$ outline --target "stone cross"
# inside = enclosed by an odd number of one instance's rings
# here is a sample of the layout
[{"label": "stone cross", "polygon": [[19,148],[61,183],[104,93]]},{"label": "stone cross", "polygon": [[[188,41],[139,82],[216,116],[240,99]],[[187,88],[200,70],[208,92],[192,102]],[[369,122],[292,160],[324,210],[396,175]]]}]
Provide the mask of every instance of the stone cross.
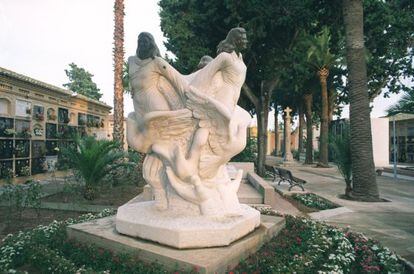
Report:
[{"label": "stone cross", "polygon": [[284,129],[285,136],[284,141],[285,149],[284,160],[285,162],[289,162],[293,161],[293,156],[291,150],[291,118],[290,113],[293,110],[288,107],[287,106],[284,110],[285,114],[286,113],[284,121],[285,131]]},{"label": "stone cross", "polygon": [[292,111],[293,110],[288,107],[287,106],[284,110],[285,114],[286,112],[286,117],[290,117],[289,118],[291,117],[290,114]]}]

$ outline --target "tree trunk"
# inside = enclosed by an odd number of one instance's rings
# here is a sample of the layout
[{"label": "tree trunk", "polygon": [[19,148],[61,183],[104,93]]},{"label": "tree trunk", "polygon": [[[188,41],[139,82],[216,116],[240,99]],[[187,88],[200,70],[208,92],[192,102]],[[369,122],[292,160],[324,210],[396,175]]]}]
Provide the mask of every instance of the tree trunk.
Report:
[{"label": "tree trunk", "polygon": [[304,95],[305,112],[306,120],[306,153],[305,164],[312,164],[313,162],[313,136],[312,109],[313,97],[312,93],[310,93]]},{"label": "tree trunk", "polygon": [[299,138],[298,143],[298,159],[296,160],[300,161],[300,154],[303,153],[303,130],[305,122],[304,115],[303,103],[301,100],[299,107],[298,105],[299,120],[299,124],[298,131],[299,129],[298,138]]},{"label": "tree trunk", "polygon": [[329,103],[328,110],[328,119],[329,125],[330,127],[332,120],[333,122],[333,115],[336,108],[336,101],[337,95],[334,89],[330,89],[329,91],[328,102]]},{"label": "tree trunk", "polygon": [[327,78],[329,74],[329,70],[326,68],[322,68],[318,73],[320,79],[321,89],[321,96],[322,100],[321,105],[322,110],[321,113],[321,121],[320,138],[319,157],[319,161],[318,166],[324,167],[328,167],[328,136],[329,132],[328,117],[328,99],[327,82]]},{"label": "tree trunk", "polygon": [[350,141],[353,179],[353,189],[350,195],[357,199],[369,201],[378,200],[379,196],[373,159],[370,114],[367,81],[367,74],[365,56],[363,26],[363,7],[362,0],[342,0],[343,12],[346,37],[346,57],[349,74],[348,78],[350,106]]},{"label": "tree trunk", "polygon": [[279,142],[279,129],[278,114],[279,114],[277,110],[277,105],[275,105],[274,119],[275,133],[275,156],[278,156],[279,152],[278,146]]},{"label": "tree trunk", "polygon": [[114,35],[114,118],[113,139],[120,143],[122,149],[124,145],[124,116],[123,93],[122,73],[123,68],[124,56],[124,50],[123,46],[124,42],[124,0],[115,0],[114,9],[115,20]]},{"label": "tree trunk", "polygon": [[257,172],[260,176],[264,176],[265,174],[265,169],[264,167],[266,158],[267,138],[267,119],[264,119],[266,115],[262,105],[259,107],[262,109],[258,109],[257,116],[257,123],[258,127],[257,136],[258,156],[257,163]]},{"label": "tree trunk", "polygon": [[265,176],[265,165],[267,150],[267,134],[268,120],[270,101],[272,93],[274,89],[278,82],[279,81],[272,81],[268,83],[266,81],[262,81],[260,89],[260,93],[259,104],[257,107],[258,135],[258,153],[257,172],[261,177]]}]

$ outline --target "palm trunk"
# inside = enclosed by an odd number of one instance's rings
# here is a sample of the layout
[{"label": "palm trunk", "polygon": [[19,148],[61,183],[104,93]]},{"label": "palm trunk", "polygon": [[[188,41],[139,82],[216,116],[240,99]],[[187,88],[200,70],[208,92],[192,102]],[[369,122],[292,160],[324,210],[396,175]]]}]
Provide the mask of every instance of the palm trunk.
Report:
[{"label": "palm trunk", "polygon": [[303,106],[302,101],[301,102],[298,108],[299,120],[299,126],[298,131],[299,129],[298,138],[299,138],[298,143],[298,159],[296,160],[300,161],[300,155],[303,151],[303,128],[305,123]]},{"label": "palm trunk", "polygon": [[342,0],[343,12],[346,35],[346,57],[349,74],[348,79],[349,86],[350,110],[350,129],[351,138],[350,143],[351,151],[353,182],[353,189],[350,195],[356,199],[367,200],[378,200],[379,196],[373,159],[371,129],[369,99],[368,97],[367,74],[365,56],[363,26],[363,5],[361,0]]},{"label": "palm trunk", "polygon": [[320,143],[319,152],[319,161],[318,165],[322,167],[328,167],[328,134],[329,129],[328,124],[328,99],[327,82],[327,78],[329,74],[329,70],[326,68],[322,68],[318,73],[320,78],[321,90],[321,96],[322,100],[321,105],[322,110],[321,117]]},{"label": "palm trunk", "polygon": [[276,157],[279,153],[278,145],[279,143],[279,129],[278,114],[279,114],[277,110],[277,106],[275,106],[274,118],[275,136],[275,155]]},{"label": "palm trunk", "polygon": [[124,40],[124,0],[115,0],[114,9],[115,18],[114,37],[114,118],[113,139],[120,143],[122,149],[124,145],[124,116],[123,93],[122,72],[123,68],[124,56],[124,50],[123,46]]},{"label": "palm trunk", "polygon": [[330,127],[332,120],[333,122],[333,115],[336,108],[336,100],[337,96],[335,91],[334,89],[330,89],[329,92],[328,103],[329,101],[328,112],[328,119],[329,125]]},{"label": "palm trunk", "polygon": [[313,162],[313,136],[312,109],[313,97],[312,93],[310,93],[304,95],[305,112],[306,120],[306,153],[305,164],[312,164]]}]

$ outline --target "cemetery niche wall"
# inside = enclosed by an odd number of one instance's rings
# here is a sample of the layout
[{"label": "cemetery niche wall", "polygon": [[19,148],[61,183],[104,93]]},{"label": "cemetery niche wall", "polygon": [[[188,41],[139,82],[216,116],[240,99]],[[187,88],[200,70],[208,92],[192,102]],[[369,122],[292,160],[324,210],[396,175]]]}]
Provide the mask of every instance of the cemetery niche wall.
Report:
[{"label": "cemetery niche wall", "polygon": [[73,134],[100,136],[113,136],[107,132],[109,127],[106,123],[111,107],[103,103],[55,86],[48,84],[0,67],[0,179],[16,176],[28,176],[55,170],[58,159],[60,148],[73,144],[72,139]]}]

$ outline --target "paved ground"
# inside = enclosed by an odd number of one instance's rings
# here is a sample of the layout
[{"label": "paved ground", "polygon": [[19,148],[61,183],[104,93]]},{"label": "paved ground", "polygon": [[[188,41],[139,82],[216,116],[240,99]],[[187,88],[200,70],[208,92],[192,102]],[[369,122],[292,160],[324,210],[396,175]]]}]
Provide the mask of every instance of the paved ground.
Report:
[{"label": "paved ground", "polygon": [[[326,222],[342,226],[350,226],[353,230],[361,232],[372,238],[376,239],[395,251],[409,261],[414,263],[414,181],[400,178],[395,181],[392,177],[384,176],[377,176],[377,180],[381,197],[390,200],[391,202],[376,203],[358,202],[345,200],[338,198],[338,194],[344,194],[345,184],[336,168],[318,168],[311,166],[300,165],[285,167],[292,171],[293,175],[307,181],[306,189],[352,210],[354,212],[329,217]],[[273,162],[276,159],[268,159]]]}]

